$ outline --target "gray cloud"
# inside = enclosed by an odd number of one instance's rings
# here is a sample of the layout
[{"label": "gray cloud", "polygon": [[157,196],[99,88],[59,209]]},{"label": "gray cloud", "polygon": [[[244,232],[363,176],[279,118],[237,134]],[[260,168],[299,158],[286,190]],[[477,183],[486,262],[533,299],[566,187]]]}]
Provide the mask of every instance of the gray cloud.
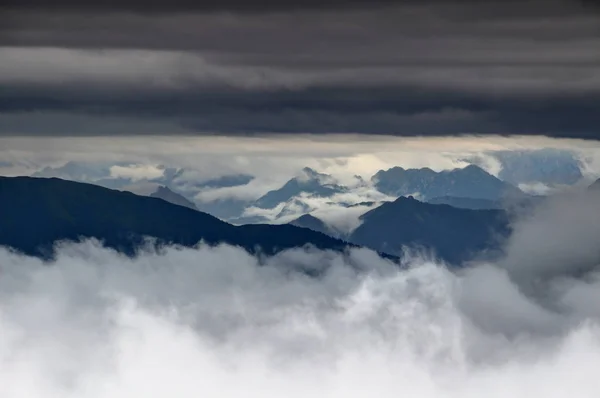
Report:
[{"label": "gray cloud", "polygon": [[[72,114],[76,117],[109,116],[135,121],[123,127],[123,133],[143,133],[152,122],[193,133],[356,132],[404,135],[485,134],[543,134],[570,137],[597,138],[598,117],[594,104],[600,99],[600,31],[600,15],[591,7],[577,1],[477,2],[384,2],[374,5],[363,2],[325,2],[321,8],[309,3],[252,3],[244,9],[235,2],[190,4],[184,2],[142,13],[135,2],[105,3],[78,6],[66,1],[53,12],[38,9],[33,2],[7,8],[0,29],[0,86],[5,94],[0,102],[2,134],[39,134],[38,130],[27,122],[30,112],[46,121],[56,114]],[[74,128],[65,134],[93,133],[110,134],[110,129],[90,120],[91,129]],[[69,121],[54,124],[54,130],[69,130]]]},{"label": "gray cloud", "polygon": [[583,192],[576,191],[549,197],[536,211],[531,217],[516,223],[512,238],[507,246],[507,257],[504,265],[517,280],[535,284],[566,276],[578,276],[591,272],[597,272],[597,268],[600,264],[600,249],[597,243],[600,235],[600,194],[596,192]]}]

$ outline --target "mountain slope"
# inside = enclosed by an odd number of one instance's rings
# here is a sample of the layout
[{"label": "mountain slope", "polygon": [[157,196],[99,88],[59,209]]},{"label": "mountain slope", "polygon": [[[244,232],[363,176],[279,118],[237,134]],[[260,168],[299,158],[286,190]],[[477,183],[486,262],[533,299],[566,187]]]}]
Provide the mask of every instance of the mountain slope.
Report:
[{"label": "mountain slope", "polygon": [[198,210],[194,203],[193,203],[183,196],[173,191],[165,186],[159,186],[156,191],[148,196],[161,199],[173,204],[186,207],[191,209]]},{"label": "mountain slope", "polygon": [[381,170],[374,175],[371,180],[380,192],[397,197],[411,195],[418,196],[426,201],[436,198],[448,196],[470,198],[485,199],[494,201],[499,200],[507,196],[516,196],[522,194],[519,189],[493,176],[478,166],[471,165],[464,168],[438,172],[436,172],[428,168],[416,169],[404,169],[400,167],[395,167],[388,170]]},{"label": "mountain slope", "polygon": [[265,209],[274,209],[278,204],[286,202],[293,198],[302,194],[306,194],[321,197],[330,197],[338,193],[346,192],[347,188],[336,184],[332,180],[331,176],[319,173],[309,168],[303,168],[304,175],[300,177],[296,177],[289,180],[279,189],[270,191],[261,197],[255,202],[254,206]]},{"label": "mountain slope", "polygon": [[233,226],[210,215],[155,198],[140,196],[127,192],[115,191],[94,185],[51,178],[10,177],[0,177],[0,245],[9,246],[28,254],[46,257],[51,257],[53,243],[59,240],[76,240],[93,237],[102,240],[107,246],[132,255],[145,236],[156,237],[159,243],[172,243],[190,246],[202,240],[209,244],[226,243],[242,247],[251,252],[262,251],[270,254],[284,249],[311,244],[319,248],[340,250],[347,247],[346,243],[307,229],[286,225]]},{"label": "mountain slope", "polygon": [[508,220],[505,212],[498,210],[475,210],[455,208],[447,205],[435,205],[421,202],[411,198],[400,197],[397,201],[386,203],[364,214],[361,218],[363,222],[349,237],[350,242],[395,255],[401,255],[403,245],[415,245],[435,250],[440,257],[450,262],[459,263],[470,258],[474,254],[484,250],[495,249],[499,246],[496,238],[508,235]]},{"label": "mountain slope", "polygon": [[298,227],[307,228],[314,231],[320,232],[327,235],[331,236],[332,232],[328,226],[320,219],[310,214],[305,214],[290,222],[287,224],[293,225]]}]

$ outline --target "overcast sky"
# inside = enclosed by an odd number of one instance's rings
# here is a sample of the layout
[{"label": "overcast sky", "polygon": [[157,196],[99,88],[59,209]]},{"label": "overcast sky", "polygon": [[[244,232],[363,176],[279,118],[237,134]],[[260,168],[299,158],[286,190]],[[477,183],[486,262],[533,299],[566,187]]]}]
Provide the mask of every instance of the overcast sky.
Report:
[{"label": "overcast sky", "polygon": [[177,0],[167,1],[114,0],[91,2],[56,0],[48,10],[42,0],[8,0],[0,11],[0,135],[258,134],[273,133],[376,133],[402,136],[472,134],[539,134],[565,137],[598,138],[600,91],[600,10],[590,1],[355,1],[345,0],[307,1]]}]

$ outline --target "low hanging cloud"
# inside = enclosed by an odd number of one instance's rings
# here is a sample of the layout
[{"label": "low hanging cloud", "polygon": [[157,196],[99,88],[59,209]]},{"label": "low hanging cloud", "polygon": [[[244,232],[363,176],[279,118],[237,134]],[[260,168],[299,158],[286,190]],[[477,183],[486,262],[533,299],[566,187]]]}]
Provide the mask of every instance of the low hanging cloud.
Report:
[{"label": "low hanging cloud", "polygon": [[146,180],[159,178],[164,176],[164,169],[153,165],[148,165],[134,164],[132,165],[123,166],[117,165],[110,167],[110,176],[114,178],[125,178],[130,179],[133,181]]},{"label": "low hanging cloud", "polygon": [[[552,201],[530,216],[517,222],[503,259],[497,263],[482,263],[454,271],[424,256],[407,255],[399,266],[365,249],[354,249],[344,254],[308,249],[289,250],[272,257],[255,257],[237,248],[227,246],[187,248],[167,247],[158,252],[147,250],[132,259],[103,248],[96,241],[61,245],[56,262],[49,264],[1,248],[0,252],[0,373],[6,376],[0,386],[2,397],[85,397],[174,396],[348,397],[374,395],[381,397],[413,396],[426,397],[565,397],[595,397],[600,386],[596,373],[600,362],[600,313],[594,306],[600,291],[600,274],[597,268],[599,242],[597,197],[570,196]],[[536,279],[544,282],[543,290],[527,289]],[[321,277],[306,276],[305,269],[321,270]],[[582,275],[580,264],[589,264]]]}]

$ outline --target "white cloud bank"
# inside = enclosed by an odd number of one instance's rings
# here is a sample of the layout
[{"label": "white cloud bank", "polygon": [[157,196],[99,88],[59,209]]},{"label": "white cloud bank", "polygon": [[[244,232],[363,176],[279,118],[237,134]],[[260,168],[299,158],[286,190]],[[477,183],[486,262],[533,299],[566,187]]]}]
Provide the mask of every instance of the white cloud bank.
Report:
[{"label": "white cloud bank", "polygon": [[[490,267],[474,268],[460,277],[429,261],[413,260],[409,271],[401,271],[368,251],[354,251],[348,258],[320,252],[292,251],[267,260],[267,265],[258,268],[256,259],[232,247],[168,250],[162,255],[145,254],[132,261],[90,244],[64,248],[56,265],[43,267],[34,260],[2,252],[0,372],[4,375],[0,395],[4,397],[129,397],[133,396],[304,397],[412,396],[427,397],[528,397],[535,396],[562,397],[568,393],[578,397],[593,397],[600,387],[600,381],[595,374],[600,363],[600,330],[595,317],[578,324],[569,320],[577,315],[577,307],[567,314],[552,313],[523,296],[500,269]],[[297,264],[328,264],[331,268],[321,280],[284,271]],[[364,273],[353,272],[348,263],[368,271]]]},{"label": "white cloud bank", "polygon": [[[595,308],[600,296],[600,270],[587,266],[585,276],[570,276],[584,264],[594,264],[600,241],[599,199],[578,195],[549,201],[536,213],[515,224],[516,231],[508,243],[506,257],[497,264],[482,264],[453,272],[442,265],[416,256],[407,256],[403,269],[367,250],[354,250],[345,255],[315,250],[292,250],[261,260],[233,247],[168,248],[159,253],[147,252],[132,260],[90,242],[63,246],[55,263],[48,265],[0,248],[0,396],[5,397],[254,397],[388,397],[409,396],[429,398],[532,397],[596,397],[600,387],[600,312]],[[310,268],[325,271],[320,278],[311,278],[296,270]]]}]

